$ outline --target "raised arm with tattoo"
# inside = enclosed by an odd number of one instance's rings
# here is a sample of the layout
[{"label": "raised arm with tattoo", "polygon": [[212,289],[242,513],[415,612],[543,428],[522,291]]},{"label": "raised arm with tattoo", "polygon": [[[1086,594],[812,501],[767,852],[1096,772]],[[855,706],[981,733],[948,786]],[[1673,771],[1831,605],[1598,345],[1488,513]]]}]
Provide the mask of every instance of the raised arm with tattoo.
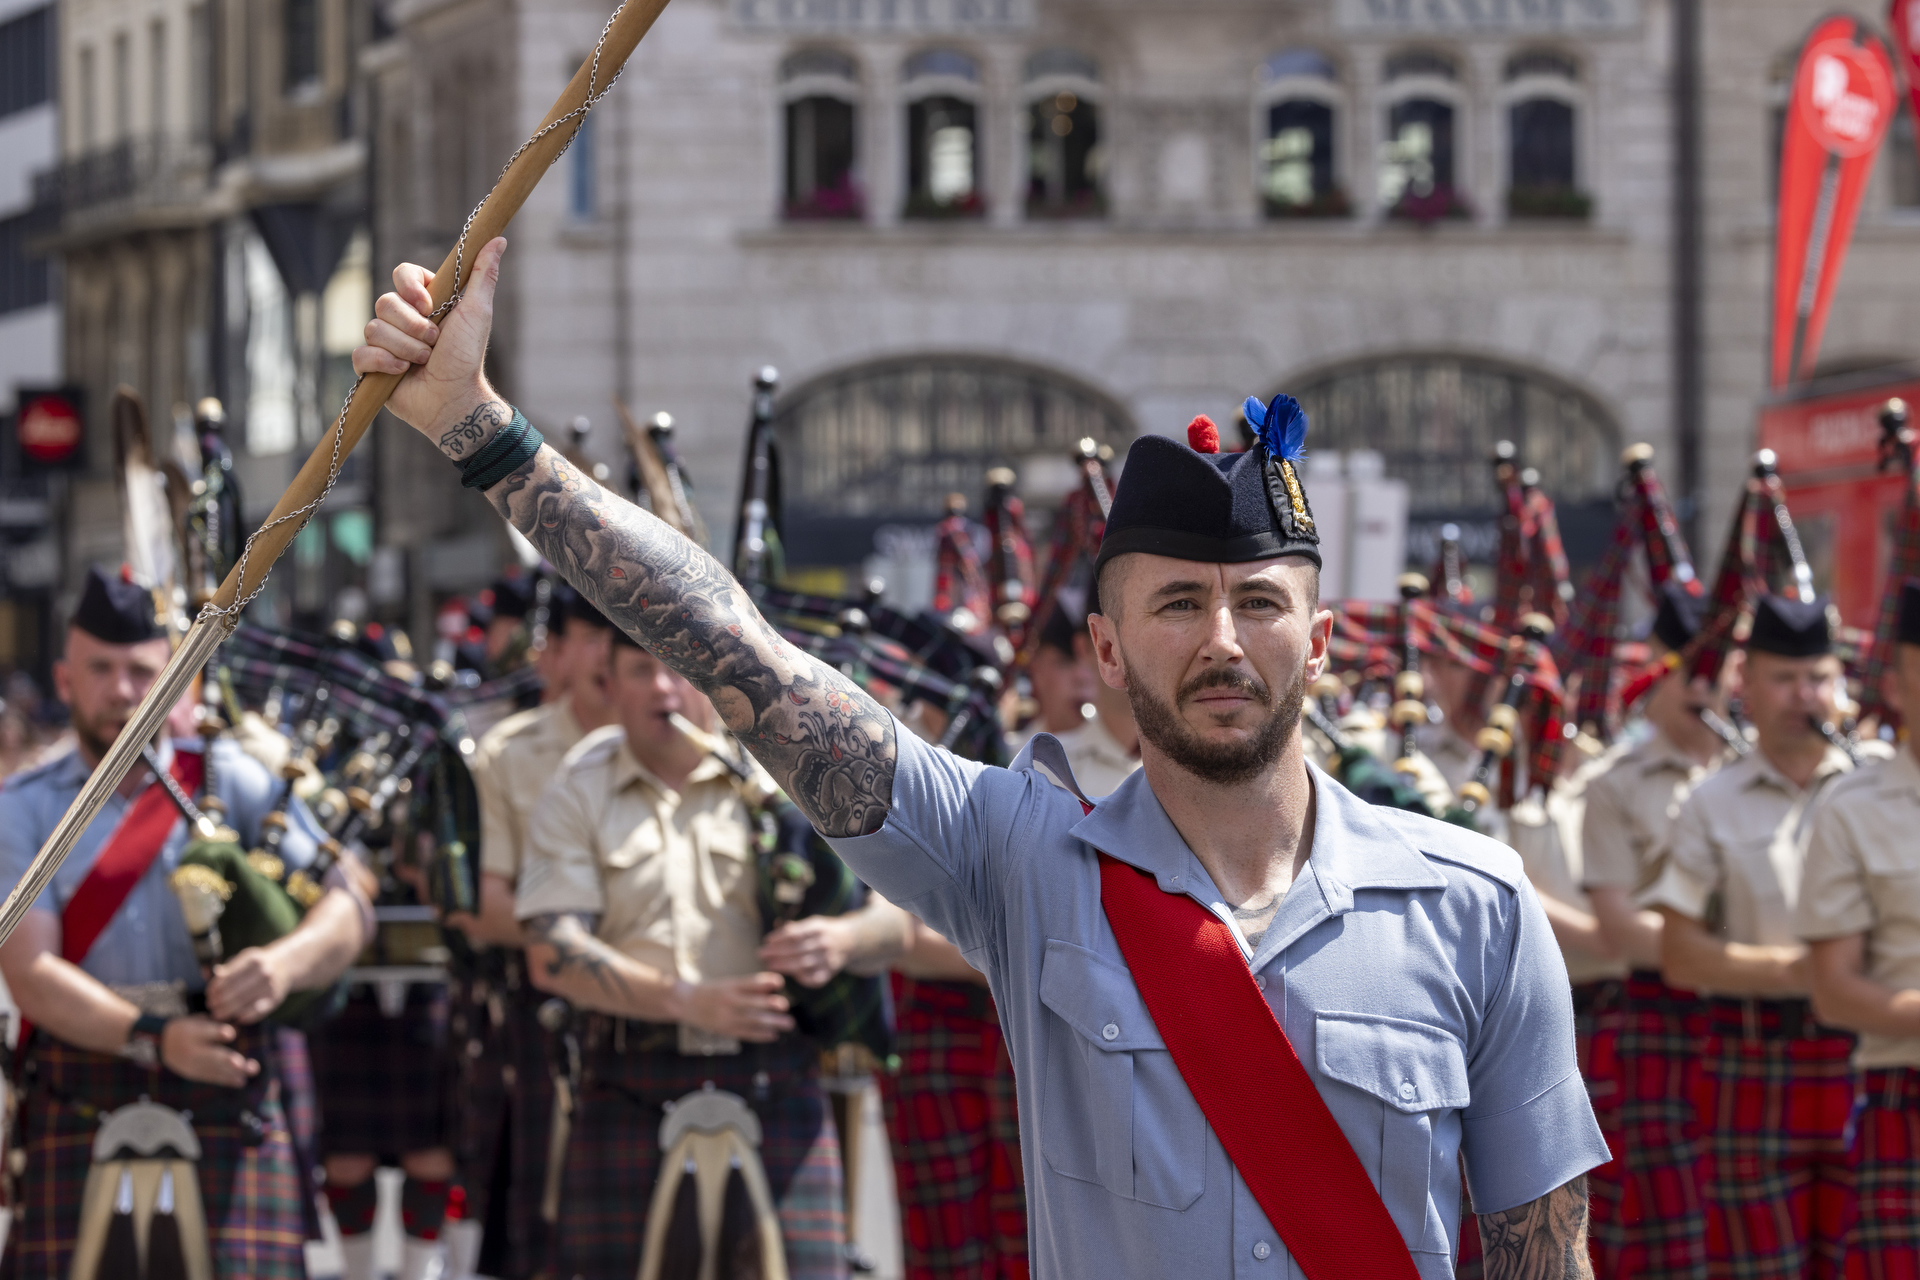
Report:
[{"label": "raised arm with tattoo", "polygon": [[1477,1220],[1483,1247],[1485,1280],[1593,1280],[1587,1236],[1588,1208],[1586,1181],[1584,1175],[1538,1199],[1507,1210],[1478,1215]]},{"label": "raised arm with tattoo", "polygon": [[[549,447],[543,447],[523,466],[487,491],[488,499],[606,616],[710,698],[726,723],[822,832],[830,837],[866,834],[882,826],[890,802],[895,755],[892,720],[849,679],[787,643],[766,623],[739,584],[714,558],[645,511],[597,484]],[[394,271],[396,291],[382,296],[353,359],[356,371],[407,374],[386,406],[456,460],[470,458],[512,418],[512,409],[491,389],[482,372],[504,239],[497,239],[481,249],[466,294],[441,326],[428,320],[430,272],[407,263]]]}]

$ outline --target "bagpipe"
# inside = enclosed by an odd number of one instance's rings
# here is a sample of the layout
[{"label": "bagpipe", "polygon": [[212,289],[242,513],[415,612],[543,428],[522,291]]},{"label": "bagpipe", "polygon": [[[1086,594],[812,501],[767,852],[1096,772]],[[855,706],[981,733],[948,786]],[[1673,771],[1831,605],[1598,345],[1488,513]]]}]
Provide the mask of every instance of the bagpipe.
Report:
[{"label": "bagpipe", "polygon": [[[231,690],[235,710],[279,731],[286,750],[276,766],[283,782],[275,810],[263,823],[263,847],[246,855],[253,871],[275,870],[274,848],[290,822],[289,808],[300,800],[320,833],[321,856],[315,868],[287,871],[279,882],[290,897],[312,892],[304,885],[350,852],[370,873],[377,933],[346,980],[374,983],[386,998],[397,984],[444,980],[449,967],[468,972],[482,959],[459,932],[441,926],[444,915],[476,912],[479,900],[479,802],[467,761],[475,745],[466,713],[536,686],[537,676],[525,667],[495,681],[439,681],[398,659],[377,657],[382,648],[347,623],[325,636],[278,633],[244,623],[215,656],[222,685]],[[238,710],[247,701],[261,710]]]}]

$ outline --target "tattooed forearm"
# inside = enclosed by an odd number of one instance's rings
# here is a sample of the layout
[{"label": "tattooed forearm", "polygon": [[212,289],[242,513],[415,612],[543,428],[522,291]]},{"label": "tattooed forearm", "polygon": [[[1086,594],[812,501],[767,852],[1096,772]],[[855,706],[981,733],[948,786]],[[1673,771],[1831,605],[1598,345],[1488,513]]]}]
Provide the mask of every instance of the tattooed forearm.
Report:
[{"label": "tattooed forearm", "polygon": [[763,619],[741,586],[715,559],[650,514],[607,491],[547,447],[487,494],[498,510],[612,621],[711,698],[725,722],[826,836],[852,836],[878,831],[891,801],[895,744],[892,719],[850,679],[790,645]]},{"label": "tattooed forearm", "polygon": [[543,966],[546,977],[562,981],[575,974],[590,978],[612,1001],[624,1001],[633,995],[632,990],[616,967],[619,953],[594,936],[589,921],[577,914],[545,914],[530,919],[523,925],[529,945],[552,948],[553,955]]},{"label": "tattooed forearm", "polygon": [[468,456],[476,450],[501,427],[511,420],[511,410],[502,402],[495,400],[483,403],[439,437],[438,446],[448,457],[458,460]]},{"label": "tattooed forearm", "polygon": [[1593,1280],[1587,1241],[1588,1205],[1584,1175],[1537,1200],[1503,1211],[1477,1215],[1484,1254],[1485,1280]]}]

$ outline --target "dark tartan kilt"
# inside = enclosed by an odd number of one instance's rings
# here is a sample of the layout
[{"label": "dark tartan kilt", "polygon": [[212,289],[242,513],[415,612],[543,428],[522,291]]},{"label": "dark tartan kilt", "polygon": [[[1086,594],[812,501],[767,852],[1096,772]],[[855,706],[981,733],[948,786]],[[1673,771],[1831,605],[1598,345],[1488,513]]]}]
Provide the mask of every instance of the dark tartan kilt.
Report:
[{"label": "dark tartan kilt", "polygon": [[389,1159],[446,1145],[448,1138],[447,1108],[450,1077],[446,1046],[448,997],[443,984],[416,983],[408,986],[406,1003],[399,1016],[390,1019],[380,1010],[373,988],[356,983],[339,1014],[313,1032],[309,1040],[320,1108],[320,1151],[323,1156],[369,1154]]},{"label": "dark tartan kilt", "polygon": [[322,1239],[317,1191],[321,1181],[318,1148],[318,1101],[309,1048],[305,1033],[293,1028],[277,1028],[277,1046],[283,1106],[287,1116],[294,1155],[303,1186],[309,1193],[302,1196],[303,1219],[309,1240]]},{"label": "dark tartan kilt", "polygon": [[624,1047],[610,1032],[613,1020],[594,1017],[584,1038],[582,1096],[574,1117],[556,1231],[560,1275],[585,1280],[630,1280],[637,1274],[661,1152],[657,1140],[666,1105],[709,1084],[744,1098],[759,1118],[763,1131],[760,1154],[780,1219],[792,1280],[842,1280],[846,1277],[844,1200],[839,1150],[828,1101],[818,1079],[820,1047],[809,1038],[790,1036],[770,1045],[746,1045],[739,1054],[712,1057],[684,1056],[674,1050],[675,1027],[626,1022]]},{"label": "dark tartan kilt", "polygon": [[[1851,1148],[1857,1089],[1851,1064],[1854,1036],[1813,1024],[1803,1001],[1714,1001],[1709,1009],[1698,1106],[1707,1131],[1704,1159],[1710,1276],[1746,1280],[1839,1277],[1843,1272],[1844,1243],[1855,1200]],[[1792,1021],[1802,1021],[1806,1034],[1790,1039],[1785,1032]]]},{"label": "dark tartan kilt", "polygon": [[[545,1184],[554,1092],[549,1042],[553,1037],[538,1023],[537,1010],[548,997],[525,981],[517,961],[504,981],[463,983],[453,1000],[450,1043],[458,1066],[456,1149],[469,1218],[486,1224],[495,1215],[506,1236],[498,1261],[505,1276],[531,1275],[551,1266],[551,1232],[540,1213]],[[497,1212],[491,1198],[497,1189],[504,1199]]]},{"label": "dark tartan kilt", "polygon": [[32,1080],[20,1107],[20,1144],[26,1163],[8,1243],[10,1271],[21,1280],[67,1280],[99,1113],[147,1099],[189,1113],[203,1151],[197,1170],[217,1275],[224,1280],[279,1280],[305,1277],[303,1199],[308,1197],[296,1165],[282,1094],[275,1030],[243,1027],[235,1048],[261,1063],[261,1073],[242,1090],[191,1083],[162,1068],[146,1069],[119,1057],[77,1050],[39,1033],[27,1054]]},{"label": "dark tartan kilt", "polygon": [[1846,1276],[1851,1280],[1920,1280],[1920,1069],[1903,1067],[1868,1069],[1863,1076],[1864,1106],[1858,1118],[1854,1148],[1857,1194],[1857,1216],[1847,1238]]},{"label": "dark tartan kilt", "polygon": [[1693,994],[1667,986],[1655,972],[1636,971],[1623,983],[1611,1036],[1595,1035],[1592,1079],[1612,1078],[1613,1096],[1608,1106],[1595,1094],[1595,1110],[1615,1159],[1589,1176],[1589,1191],[1595,1276],[1647,1277],[1651,1280],[1700,1280],[1707,1275],[1706,1218],[1700,1119],[1696,1109],[1701,1048],[1705,1038],[1704,1005]]},{"label": "dark tartan kilt", "polygon": [[1013,1070],[993,1003],[985,987],[969,982],[930,982],[899,978],[896,987],[898,1072],[881,1078],[902,1216],[905,1280],[1023,1280],[1028,1274],[1027,1216]]}]

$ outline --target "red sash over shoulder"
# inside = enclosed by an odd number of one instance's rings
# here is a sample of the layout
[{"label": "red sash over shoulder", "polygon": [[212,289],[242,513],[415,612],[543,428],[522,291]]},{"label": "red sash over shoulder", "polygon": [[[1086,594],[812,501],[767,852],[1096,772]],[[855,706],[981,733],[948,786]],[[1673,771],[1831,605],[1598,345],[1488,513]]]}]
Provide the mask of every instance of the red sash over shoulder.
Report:
[{"label": "red sash over shoulder", "polygon": [[[166,790],[156,779],[136,797],[100,851],[88,875],[77,888],[62,913],[62,956],[71,963],[81,965],[96,941],[159,854],[180,814]],[[199,788],[203,777],[203,758],[200,754],[176,751],[170,773],[190,796]]]},{"label": "red sash over shoulder", "polygon": [[1102,904],[1139,991],[1182,1076],[1241,1176],[1309,1280],[1419,1280],[1411,1253],[1361,1162],[1310,1078],[1249,970],[1238,942],[1224,923],[1188,896],[1162,892],[1153,877],[1101,853]]}]

